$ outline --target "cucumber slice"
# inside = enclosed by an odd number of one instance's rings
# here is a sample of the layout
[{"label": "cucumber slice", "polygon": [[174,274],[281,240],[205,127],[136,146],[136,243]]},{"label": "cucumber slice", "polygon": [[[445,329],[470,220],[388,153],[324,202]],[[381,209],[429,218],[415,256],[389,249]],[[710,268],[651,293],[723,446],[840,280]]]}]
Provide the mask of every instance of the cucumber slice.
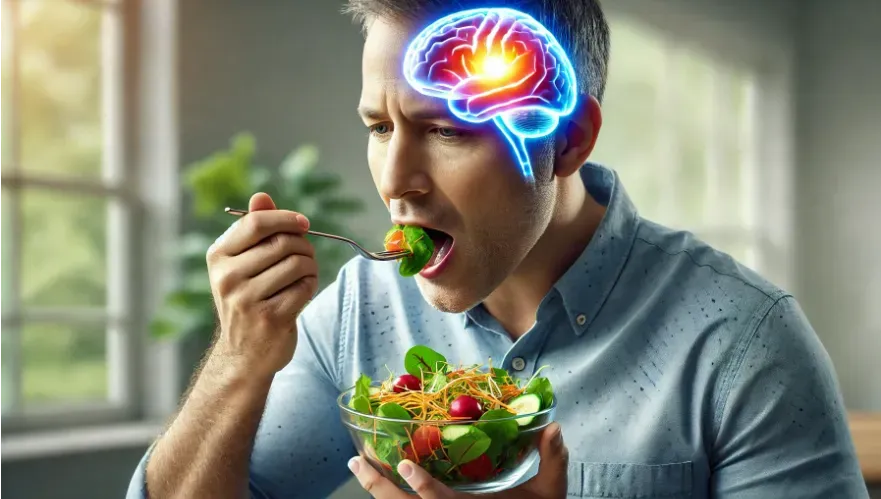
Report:
[{"label": "cucumber slice", "polygon": [[368,392],[370,396],[378,395],[380,392],[381,391],[379,387],[372,386],[368,388]]},{"label": "cucumber slice", "polygon": [[[507,404],[519,415],[522,414],[531,414],[539,411],[541,407],[541,398],[535,394],[524,394],[514,399]],[[519,418],[516,421],[519,426],[525,426],[530,424],[533,420],[535,416],[531,416],[527,417]]]},{"label": "cucumber slice", "polygon": [[472,426],[468,425],[451,425],[445,427],[442,431],[442,438],[448,442],[452,442],[472,432]]}]

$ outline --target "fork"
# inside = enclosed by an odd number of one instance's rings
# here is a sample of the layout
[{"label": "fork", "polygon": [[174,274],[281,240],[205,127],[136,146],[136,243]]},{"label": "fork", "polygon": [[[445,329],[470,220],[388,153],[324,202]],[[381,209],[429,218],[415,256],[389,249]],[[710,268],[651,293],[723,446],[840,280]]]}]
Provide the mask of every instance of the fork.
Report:
[{"label": "fork", "polygon": [[[411,255],[411,251],[407,250],[401,250],[374,252],[370,252],[351,239],[342,236],[315,231],[308,230],[307,233],[313,235],[342,241],[347,243],[357,252],[362,256],[369,259],[380,261],[390,261],[399,259]],[[224,211],[229,214],[236,216],[243,216],[249,213],[248,211],[227,207]]]}]

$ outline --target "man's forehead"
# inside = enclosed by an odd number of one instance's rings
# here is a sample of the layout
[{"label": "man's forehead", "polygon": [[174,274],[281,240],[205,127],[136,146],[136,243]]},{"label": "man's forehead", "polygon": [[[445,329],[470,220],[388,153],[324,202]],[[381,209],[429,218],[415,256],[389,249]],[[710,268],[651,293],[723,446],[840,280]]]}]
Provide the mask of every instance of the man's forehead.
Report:
[{"label": "man's forehead", "polygon": [[378,78],[385,80],[403,79],[403,58],[414,32],[409,24],[377,17],[370,25],[364,46],[362,61],[362,70],[365,77]]},{"label": "man's forehead", "polygon": [[364,46],[362,65],[362,90],[358,113],[366,117],[377,114],[388,114],[386,107],[390,100],[396,102],[404,113],[415,119],[449,115],[449,111],[443,100],[424,96],[410,86],[403,74],[403,59],[408,46],[415,33],[413,24],[377,18],[370,26]]}]

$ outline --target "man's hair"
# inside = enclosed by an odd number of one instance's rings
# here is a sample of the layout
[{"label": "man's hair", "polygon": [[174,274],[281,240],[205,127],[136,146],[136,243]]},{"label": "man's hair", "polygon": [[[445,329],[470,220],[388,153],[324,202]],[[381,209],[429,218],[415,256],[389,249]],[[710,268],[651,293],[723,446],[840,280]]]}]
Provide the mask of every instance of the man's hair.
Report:
[{"label": "man's hair", "polygon": [[[588,93],[601,102],[606,84],[610,41],[609,28],[598,0],[499,0],[497,5],[515,9],[530,15],[543,25],[555,36],[571,59],[578,79],[580,93]],[[343,12],[354,16],[355,21],[360,23],[365,34],[373,18],[381,18],[419,22],[426,22],[451,13],[467,9],[488,6],[486,1],[466,0],[348,0]]]}]

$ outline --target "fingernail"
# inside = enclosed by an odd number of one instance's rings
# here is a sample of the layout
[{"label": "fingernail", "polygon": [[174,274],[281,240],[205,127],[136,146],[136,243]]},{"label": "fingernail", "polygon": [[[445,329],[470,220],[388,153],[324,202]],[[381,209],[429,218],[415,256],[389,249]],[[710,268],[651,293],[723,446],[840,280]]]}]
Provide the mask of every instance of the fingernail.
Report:
[{"label": "fingernail", "polygon": [[413,469],[411,464],[406,461],[401,461],[398,466],[398,472],[404,479],[408,479],[413,473]]},{"label": "fingernail", "polygon": [[357,457],[352,457],[348,462],[348,466],[350,470],[353,474],[357,474],[359,470],[360,463]]},{"label": "fingernail", "polygon": [[299,223],[304,230],[308,230],[309,226],[309,222],[307,218],[305,216],[298,214],[297,219]]}]

